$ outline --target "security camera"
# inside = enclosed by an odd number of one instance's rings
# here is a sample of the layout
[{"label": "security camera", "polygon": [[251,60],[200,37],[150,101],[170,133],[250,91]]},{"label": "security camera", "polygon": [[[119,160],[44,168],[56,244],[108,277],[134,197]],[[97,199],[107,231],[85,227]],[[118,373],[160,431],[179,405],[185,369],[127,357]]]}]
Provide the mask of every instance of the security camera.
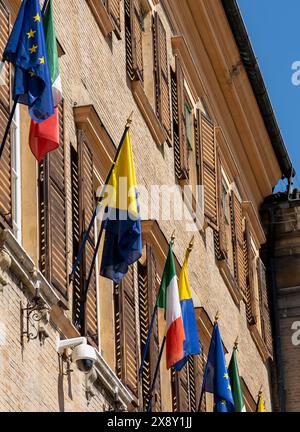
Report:
[{"label": "security camera", "polygon": [[97,359],[95,349],[91,346],[87,344],[87,339],[84,337],[80,337],[76,338],[63,340],[58,339],[57,344],[57,351],[60,355],[68,348],[72,348],[72,362],[75,362],[77,367],[80,371],[85,373],[89,373],[93,367],[93,366]]}]

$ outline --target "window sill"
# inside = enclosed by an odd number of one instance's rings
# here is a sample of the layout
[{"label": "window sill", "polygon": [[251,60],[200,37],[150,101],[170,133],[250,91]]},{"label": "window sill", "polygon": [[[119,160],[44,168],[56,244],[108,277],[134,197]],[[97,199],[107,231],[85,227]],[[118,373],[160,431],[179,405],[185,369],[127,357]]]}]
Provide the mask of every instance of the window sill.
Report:
[{"label": "window sill", "polygon": [[222,261],[217,261],[217,265],[219,269],[221,275],[236,305],[239,306],[241,301],[243,298],[238,286],[232,275],[226,260],[220,260]]},{"label": "window sill", "polygon": [[142,84],[138,81],[132,81],[131,86],[133,95],[136,102],[140,110],[149,129],[151,134],[157,145],[162,146],[167,140],[167,135],[160,123],[144,91]]},{"label": "window sill", "polygon": [[101,1],[87,0],[87,3],[91,10],[97,23],[101,30],[104,36],[105,37],[106,37],[115,30],[115,27],[106,9]]},{"label": "window sill", "polygon": [[256,326],[257,325],[253,325],[249,327],[250,332],[255,344],[264,363],[270,358],[272,358],[272,357],[268,350],[266,345],[263,340]]}]

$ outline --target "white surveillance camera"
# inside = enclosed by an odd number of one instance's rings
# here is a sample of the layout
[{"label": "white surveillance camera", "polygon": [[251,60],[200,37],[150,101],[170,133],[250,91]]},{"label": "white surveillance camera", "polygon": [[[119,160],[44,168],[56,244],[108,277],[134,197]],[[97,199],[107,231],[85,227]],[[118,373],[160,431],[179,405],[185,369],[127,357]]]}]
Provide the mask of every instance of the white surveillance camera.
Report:
[{"label": "white surveillance camera", "polygon": [[76,338],[63,340],[57,340],[57,351],[60,355],[64,352],[66,348],[72,348],[72,362],[75,362],[77,367],[81,372],[88,373],[90,372],[97,359],[95,349],[91,346],[87,344],[87,339],[84,337],[80,337]]}]

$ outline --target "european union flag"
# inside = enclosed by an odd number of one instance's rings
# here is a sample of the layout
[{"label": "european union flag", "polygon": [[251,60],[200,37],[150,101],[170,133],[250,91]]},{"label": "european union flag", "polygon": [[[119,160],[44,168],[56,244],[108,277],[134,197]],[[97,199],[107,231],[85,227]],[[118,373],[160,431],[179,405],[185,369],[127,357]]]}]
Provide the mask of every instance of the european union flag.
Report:
[{"label": "european union flag", "polygon": [[15,65],[15,69],[13,95],[13,99],[22,104],[28,105],[31,118],[39,123],[45,120],[54,114],[54,106],[52,92],[52,86],[47,56],[42,16],[40,7],[39,0],[23,0],[20,10],[3,55],[3,61],[8,61]]},{"label": "european union flag", "polygon": [[234,402],[228,373],[225,362],[225,359],[222,342],[218,325],[217,322],[214,326],[206,367],[203,380],[202,395],[205,391],[214,394],[214,412],[234,412]]}]

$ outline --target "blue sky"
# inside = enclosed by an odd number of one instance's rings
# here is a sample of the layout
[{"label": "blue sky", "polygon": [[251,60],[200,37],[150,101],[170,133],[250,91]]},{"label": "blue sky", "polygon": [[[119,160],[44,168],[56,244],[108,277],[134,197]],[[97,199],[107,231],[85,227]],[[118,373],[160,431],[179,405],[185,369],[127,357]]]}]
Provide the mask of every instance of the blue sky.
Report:
[{"label": "blue sky", "polygon": [[300,85],[296,86],[292,84],[292,64],[298,60],[300,70],[300,35],[299,31],[300,9],[300,0],[260,0],[238,0],[239,5],[258,61],[263,75],[285,143],[297,172],[294,186],[300,188]]}]

